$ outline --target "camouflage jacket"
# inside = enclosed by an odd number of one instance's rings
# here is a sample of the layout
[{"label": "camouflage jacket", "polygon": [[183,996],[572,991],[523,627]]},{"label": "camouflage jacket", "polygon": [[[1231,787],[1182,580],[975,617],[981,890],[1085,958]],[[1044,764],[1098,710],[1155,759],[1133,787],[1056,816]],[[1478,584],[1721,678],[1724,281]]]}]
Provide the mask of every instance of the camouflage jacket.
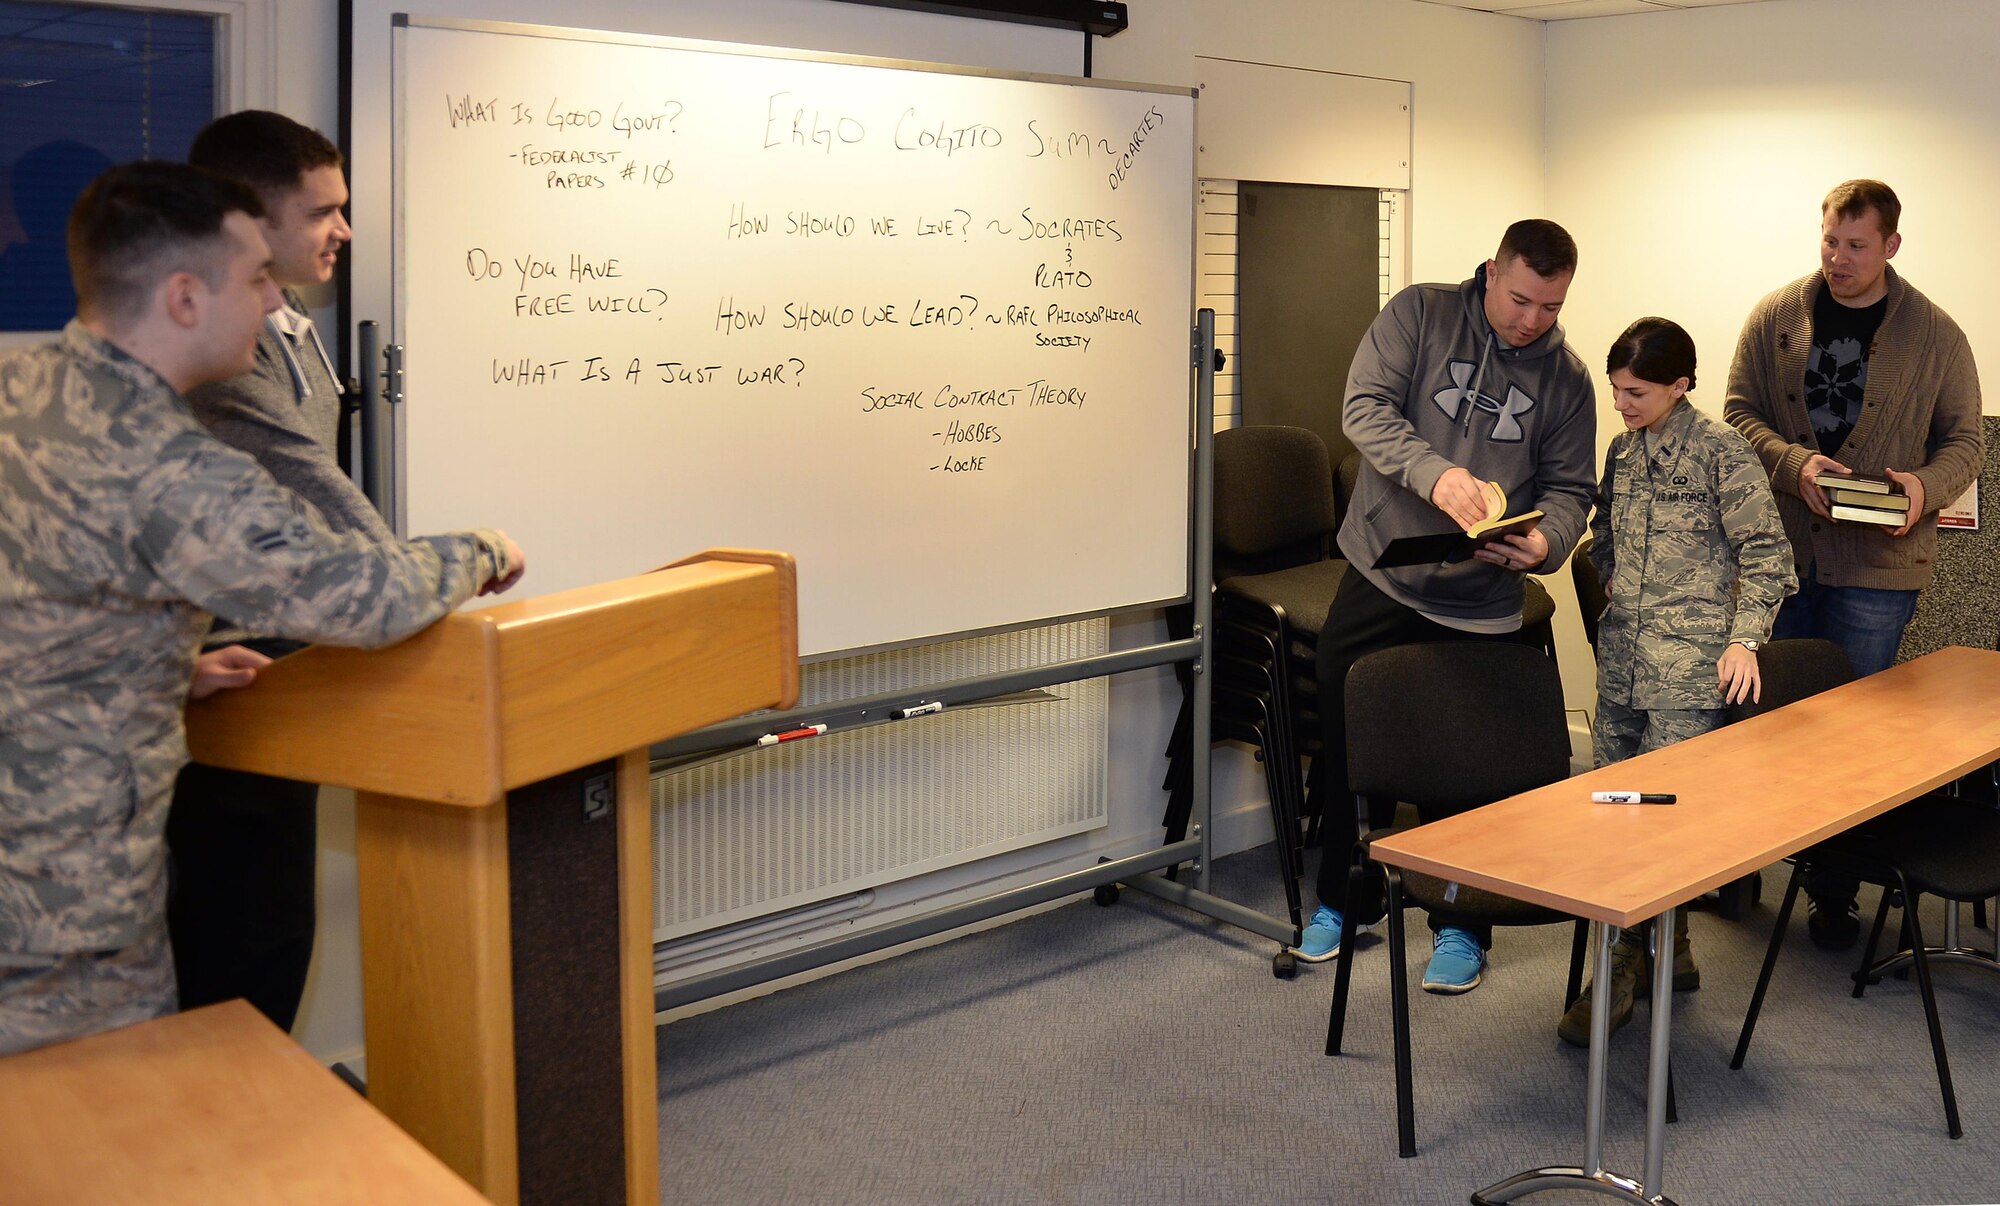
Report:
[{"label": "camouflage jacket", "polygon": [[1762,466],[1741,434],[1682,400],[1654,434],[1649,451],[1644,430],[1623,432],[1610,444],[1591,522],[1593,541],[1589,551],[1610,600],[1599,625],[1597,651],[1599,696],[1638,709],[1721,708],[1717,661],[1732,640],[1768,640],[1776,606],[1797,588],[1791,550]]},{"label": "camouflage jacket", "polygon": [[507,567],[503,541],[493,532],[474,532],[390,544],[330,530],[316,510],[274,482],[253,458],[214,439],[195,420],[185,400],[154,371],[72,321],[59,340],[0,359],[0,962],[124,947],[164,909],[163,831],[174,775],[187,758],[181,715],[199,644],[213,614],[257,630],[306,641],[373,647],[395,643],[442,616]]}]

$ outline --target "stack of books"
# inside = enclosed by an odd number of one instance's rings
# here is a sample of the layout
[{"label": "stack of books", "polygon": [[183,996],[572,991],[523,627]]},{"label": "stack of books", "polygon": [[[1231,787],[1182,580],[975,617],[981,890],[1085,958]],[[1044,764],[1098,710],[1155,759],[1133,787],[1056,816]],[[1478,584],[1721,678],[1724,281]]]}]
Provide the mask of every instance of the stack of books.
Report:
[{"label": "stack of books", "polygon": [[1911,499],[1895,481],[1849,473],[1821,472],[1813,480],[1825,493],[1830,504],[1830,514],[1835,520],[1868,523],[1900,529],[1908,522]]}]

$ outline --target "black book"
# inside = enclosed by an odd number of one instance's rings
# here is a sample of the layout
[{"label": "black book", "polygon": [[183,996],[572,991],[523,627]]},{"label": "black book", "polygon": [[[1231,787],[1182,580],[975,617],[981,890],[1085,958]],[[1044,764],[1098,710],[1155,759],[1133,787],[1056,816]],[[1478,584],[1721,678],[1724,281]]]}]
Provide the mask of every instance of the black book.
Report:
[{"label": "black book", "polygon": [[1899,495],[1903,493],[1902,485],[1889,479],[1872,477],[1860,474],[1831,471],[1822,471],[1814,476],[1814,484],[1823,489],[1836,488],[1850,491],[1884,495]]},{"label": "black book", "polygon": [[1906,494],[1882,494],[1839,487],[1825,489],[1829,503],[1866,507],[1902,513],[1907,513],[1913,500]]},{"label": "black book", "polygon": [[1488,516],[1466,531],[1457,530],[1403,537],[1391,541],[1376,558],[1373,567],[1379,569],[1463,561],[1480,547],[1503,540],[1507,535],[1531,533],[1544,515],[1538,510],[1514,516],[1504,516],[1507,500],[1497,483],[1488,482],[1485,487],[1488,498]]}]

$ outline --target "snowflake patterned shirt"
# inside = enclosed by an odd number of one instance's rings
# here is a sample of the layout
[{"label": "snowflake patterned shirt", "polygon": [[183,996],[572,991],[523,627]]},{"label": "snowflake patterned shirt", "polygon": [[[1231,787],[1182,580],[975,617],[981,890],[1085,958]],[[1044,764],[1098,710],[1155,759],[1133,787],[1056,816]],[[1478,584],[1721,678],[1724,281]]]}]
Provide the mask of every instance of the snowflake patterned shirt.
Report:
[{"label": "snowflake patterned shirt", "polygon": [[1851,308],[1836,300],[1822,282],[1816,291],[1813,309],[1812,342],[1805,373],[1806,404],[1820,452],[1837,459],[1846,440],[1860,419],[1867,376],[1868,357],[1876,333],[1886,315],[1887,295],[1870,306]]}]

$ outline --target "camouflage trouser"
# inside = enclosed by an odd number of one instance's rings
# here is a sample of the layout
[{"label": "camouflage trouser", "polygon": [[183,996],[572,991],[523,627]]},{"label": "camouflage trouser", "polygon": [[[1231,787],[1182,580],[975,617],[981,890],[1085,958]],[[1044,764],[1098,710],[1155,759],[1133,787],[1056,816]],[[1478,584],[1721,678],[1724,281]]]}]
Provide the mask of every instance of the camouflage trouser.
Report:
[{"label": "camouflage trouser", "polygon": [[[1670,709],[1636,710],[1600,697],[1593,729],[1593,765],[1602,767],[1703,734],[1721,726],[1726,716],[1726,709]],[[1658,785],[1642,785],[1630,790],[1669,790]]]},{"label": "camouflage trouser", "polygon": [[90,952],[60,957],[36,966],[18,966],[24,957],[0,953],[0,1055],[13,1054],[171,1014],[176,1010],[176,981],[163,917],[145,937],[124,948],[109,952]]}]

